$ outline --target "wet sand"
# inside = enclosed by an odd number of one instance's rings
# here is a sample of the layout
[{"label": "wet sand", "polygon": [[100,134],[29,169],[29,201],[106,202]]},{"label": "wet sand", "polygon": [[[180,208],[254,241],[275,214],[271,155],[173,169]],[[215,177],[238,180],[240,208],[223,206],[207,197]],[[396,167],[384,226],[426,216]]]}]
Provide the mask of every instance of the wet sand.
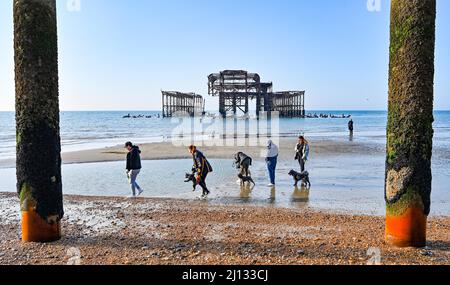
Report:
[{"label": "wet sand", "polygon": [[[210,201],[219,204],[235,203],[286,208],[301,208],[307,206],[317,210],[331,210],[337,213],[347,213],[380,216],[384,215],[384,201],[383,197],[385,149],[384,144],[355,138],[353,142],[340,137],[334,140],[314,138],[310,141],[311,145],[310,161],[307,165],[312,185],[307,198],[297,199],[298,193],[304,193],[293,188],[292,178],[287,175],[290,169],[299,169],[298,163],[293,159],[296,140],[291,138],[280,138],[280,157],[277,169],[277,184],[276,191],[271,191],[266,186],[268,182],[264,160],[260,155],[264,147],[209,146],[201,148],[213,164],[214,172],[208,178],[208,185],[212,191]],[[126,182],[123,169],[126,152],[121,146],[63,154],[64,193],[71,195],[100,196],[125,196],[130,194],[129,186]],[[192,187],[184,182],[184,173],[190,171],[192,161],[185,146],[175,146],[171,142],[145,144],[141,145],[144,168],[139,178],[139,184],[147,190],[143,195],[147,198],[170,198],[191,200],[199,196],[198,192],[192,192]],[[446,157],[444,150],[436,147],[433,162],[432,216],[450,216],[448,204],[449,196],[446,185],[450,182],[450,158]],[[252,191],[241,191],[236,183],[236,170],[232,166],[232,158],[239,149],[253,156],[252,175],[257,185]],[[0,192],[16,192],[15,168],[5,168],[5,164],[0,161]],[[204,143],[210,145],[211,140]]]},{"label": "wet sand", "polygon": [[122,198],[101,198],[74,196],[65,196],[65,207],[66,215],[63,221],[63,240],[49,244],[25,244],[20,241],[19,201],[14,194],[0,193],[0,264],[65,264],[78,261],[82,264],[190,264],[194,265],[213,264],[247,264],[366,264],[377,260],[370,252],[380,252],[380,264],[450,264],[450,218],[432,217],[428,224],[428,247],[423,249],[401,249],[388,246],[383,242],[384,222],[383,217],[349,215],[341,215],[307,209],[278,209],[245,205],[210,205],[206,202],[163,199],[148,199],[126,200]]}]

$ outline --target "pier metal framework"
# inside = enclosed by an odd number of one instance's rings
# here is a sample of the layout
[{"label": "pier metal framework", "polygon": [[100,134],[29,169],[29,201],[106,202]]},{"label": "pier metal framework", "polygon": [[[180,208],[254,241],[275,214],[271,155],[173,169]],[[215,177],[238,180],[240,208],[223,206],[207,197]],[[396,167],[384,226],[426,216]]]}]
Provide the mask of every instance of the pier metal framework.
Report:
[{"label": "pier metal framework", "polygon": [[279,112],[280,117],[290,118],[299,117],[305,117],[305,91],[286,91],[282,92],[276,92],[270,94],[271,100],[271,112],[275,111]]},{"label": "pier metal framework", "polygon": [[162,104],[163,108],[162,113],[164,118],[171,117],[175,116],[177,114],[181,114],[188,115],[192,117],[197,116],[202,116],[205,111],[205,102],[204,98],[200,95],[193,93],[185,93],[174,91],[162,91]]},{"label": "pier metal framework", "polygon": [[245,114],[249,114],[249,100],[256,100],[256,112],[257,118],[263,112],[271,113],[277,111],[281,117],[305,117],[305,91],[297,91],[273,92],[273,83],[268,83],[262,82],[258,73],[252,73],[242,70],[226,70],[219,73],[214,73],[208,76],[208,92],[210,96],[219,97],[219,112],[224,117],[231,112],[235,116],[239,110]]}]

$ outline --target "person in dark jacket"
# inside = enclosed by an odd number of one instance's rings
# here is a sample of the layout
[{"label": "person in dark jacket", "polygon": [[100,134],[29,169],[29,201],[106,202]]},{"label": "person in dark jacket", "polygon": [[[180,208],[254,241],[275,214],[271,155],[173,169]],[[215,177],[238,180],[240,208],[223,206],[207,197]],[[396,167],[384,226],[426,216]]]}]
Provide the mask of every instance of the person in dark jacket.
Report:
[{"label": "person in dark jacket", "polygon": [[352,119],[348,122],[348,127],[350,134],[353,134],[354,128],[354,123]]},{"label": "person in dark jacket", "polygon": [[132,197],[136,197],[141,195],[143,193],[143,189],[139,186],[136,180],[142,168],[141,164],[141,160],[140,156],[141,152],[138,146],[133,145],[130,141],[125,144],[125,147],[128,151],[126,161],[126,171],[132,191]]},{"label": "person in dark jacket", "polygon": [[199,151],[196,146],[192,145],[189,147],[189,151],[192,155],[194,164],[192,168],[196,170],[197,177],[197,181],[198,185],[200,185],[203,191],[202,198],[203,198],[207,197],[210,193],[206,185],[206,179],[208,174],[213,171],[213,170],[210,164],[202,152]]}]

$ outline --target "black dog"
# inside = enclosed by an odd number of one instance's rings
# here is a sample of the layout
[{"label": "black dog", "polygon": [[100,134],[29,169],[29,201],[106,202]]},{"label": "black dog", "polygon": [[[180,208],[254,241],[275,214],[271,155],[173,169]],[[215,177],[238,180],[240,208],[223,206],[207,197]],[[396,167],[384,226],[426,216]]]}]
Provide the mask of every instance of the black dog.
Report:
[{"label": "black dog", "polygon": [[186,180],[183,182],[192,182],[193,184],[193,191],[197,191],[196,190],[197,184],[198,186],[197,180],[194,173],[188,174],[190,173],[186,173]]},{"label": "black dog", "polygon": [[250,176],[250,172],[249,169],[252,164],[252,158],[242,152],[237,152],[239,153],[235,154],[235,160],[234,164],[237,169],[240,169],[240,173],[243,175],[248,176]]},{"label": "black dog", "polygon": [[307,187],[311,187],[311,185],[309,177],[309,173],[306,171],[299,173],[293,170],[292,169],[289,173],[289,175],[293,177],[295,181],[294,187],[295,186],[297,187],[299,181],[300,181],[304,182]]},{"label": "black dog", "polygon": [[241,186],[245,186],[244,185],[246,182],[251,183],[255,186],[256,185],[252,178],[253,177],[248,176],[244,176],[241,172],[238,176],[240,180],[241,178]]}]

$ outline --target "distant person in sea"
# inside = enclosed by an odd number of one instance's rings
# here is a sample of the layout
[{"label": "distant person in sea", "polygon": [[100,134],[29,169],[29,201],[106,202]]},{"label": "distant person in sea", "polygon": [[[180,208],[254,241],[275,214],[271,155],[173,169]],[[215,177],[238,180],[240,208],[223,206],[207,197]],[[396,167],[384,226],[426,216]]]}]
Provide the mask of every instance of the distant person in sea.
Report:
[{"label": "distant person in sea", "polygon": [[350,134],[353,134],[354,128],[354,123],[352,119],[350,119],[350,121],[348,123],[348,127]]},{"label": "distant person in sea", "polygon": [[267,145],[267,149],[266,160],[268,170],[270,181],[271,182],[267,185],[270,187],[274,187],[276,183],[275,182],[275,177],[277,162],[278,157],[279,153],[279,149],[277,145],[271,140],[269,140]]},{"label": "distant person in sea", "polygon": [[126,161],[126,173],[130,183],[132,191],[132,196],[129,197],[135,197],[139,196],[143,193],[143,189],[138,185],[137,181],[137,177],[142,169],[141,162],[141,158],[140,156],[141,152],[138,146],[133,145],[130,141],[125,144],[125,147],[128,151]]},{"label": "distant person in sea", "polygon": [[304,136],[299,136],[297,146],[296,144],[295,151],[296,151],[295,160],[298,160],[300,167],[301,172],[303,173],[306,169],[306,162],[308,161],[309,157],[310,147],[308,142],[305,138]]},{"label": "distant person in sea", "polygon": [[213,170],[210,164],[202,152],[199,151],[196,146],[192,145],[190,146],[189,147],[189,151],[192,155],[194,164],[192,168],[196,170],[197,177],[197,181],[198,185],[202,188],[203,192],[201,197],[206,198],[210,193],[210,192],[207,187],[206,182],[207,175],[212,172],[213,172]]}]

